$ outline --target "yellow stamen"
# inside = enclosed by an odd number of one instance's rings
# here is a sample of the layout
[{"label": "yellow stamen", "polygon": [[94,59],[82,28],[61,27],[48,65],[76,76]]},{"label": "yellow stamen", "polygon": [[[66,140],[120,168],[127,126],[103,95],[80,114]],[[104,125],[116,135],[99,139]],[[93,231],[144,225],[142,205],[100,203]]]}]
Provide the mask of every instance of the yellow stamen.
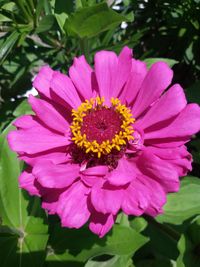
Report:
[{"label": "yellow stamen", "polygon": [[121,129],[119,133],[116,134],[112,140],[106,140],[99,144],[96,140],[92,141],[88,141],[86,134],[81,134],[81,127],[83,122],[83,118],[92,110],[96,110],[102,107],[105,108],[109,108],[104,104],[105,100],[103,96],[100,99],[99,95],[98,97],[87,100],[80,105],[77,110],[72,109],[72,114],[73,120],[71,126],[70,126],[72,134],[72,140],[79,148],[84,148],[86,153],[96,153],[98,158],[100,158],[102,154],[106,155],[110,153],[112,149],[116,149],[120,152],[121,146],[126,145],[127,141],[134,139],[133,134],[134,130],[132,124],[136,121],[132,116],[130,109],[125,106],[121,104],[120,100],[116,98],[111,98],[111,106],[119,115],[122,121]]}]

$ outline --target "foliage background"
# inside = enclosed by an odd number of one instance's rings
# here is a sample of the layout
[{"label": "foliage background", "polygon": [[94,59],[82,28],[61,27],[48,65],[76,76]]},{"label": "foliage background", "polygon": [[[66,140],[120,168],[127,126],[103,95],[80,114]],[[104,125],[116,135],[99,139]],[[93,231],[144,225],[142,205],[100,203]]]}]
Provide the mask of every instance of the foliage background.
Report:
[{"label": "foliage background", "polygon": [[118,53],[125,44],[133,48],[135,57],[146,61],[148,66],[161,58],[169,64],[174,70],[174,82],[180,83],[184,88],[189,102],[200,102],[200,0],[167,1],[143,0],[106,1],[86,0],[20,0],[14,1],[0,0],[0,128],[1,132],[0,143],[0,215],[1,219],[0,234],[0,266],[4,267],[15,266],[43,266],[48,267],[55,266],[116,267],[200,267],[200,178],[200,137],[196,136],[188,146],[193,155],[193,170],[189,177],[183,179],[180,193],[169,195],[168,202],[165,207],[165,214],[154,219],[146,217],[136,218],[119,216],[115,227],[105,238],[100,239],[84,228],[77,230],[61,229],[58,218],[48,217],[40,207],[40,200],[29,196],[23,191],[18,189],[17,179],[24,166],[9,149],[5,138],[10,128],[11,121],[24,113],[30,113],[30,109],[25,100],[31,87],[31,81],[42,65],[47,64],[66,73],[72,62],[74,56],[84,53],[91,65],[95,52],[102,49],[113,50]]}]

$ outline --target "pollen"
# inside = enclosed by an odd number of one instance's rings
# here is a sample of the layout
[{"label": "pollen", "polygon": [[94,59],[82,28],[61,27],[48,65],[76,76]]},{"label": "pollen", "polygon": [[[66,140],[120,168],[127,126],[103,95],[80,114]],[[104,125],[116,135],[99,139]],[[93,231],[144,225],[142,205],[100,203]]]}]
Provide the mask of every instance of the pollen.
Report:
[{"label": "pollen", "polygon": [[130,109],[121,103],[119,99],[115,98],[111,98],[111,103],[110,107],[104,104],[105,100],[104,97],[96,97],[86,101],[81,104],[76,110],[72,109],[72,116],[73,120],[71,126],[70,125],[72,135],[71,139],[76,145],[78,147],[85,150],[85,153],[90,153],[95,154],[99,159],[103,155],[108,155],[114,150],[120,151],[129,141],[134,139],[133,134],[133,124],[135,120],[132,116]]}]

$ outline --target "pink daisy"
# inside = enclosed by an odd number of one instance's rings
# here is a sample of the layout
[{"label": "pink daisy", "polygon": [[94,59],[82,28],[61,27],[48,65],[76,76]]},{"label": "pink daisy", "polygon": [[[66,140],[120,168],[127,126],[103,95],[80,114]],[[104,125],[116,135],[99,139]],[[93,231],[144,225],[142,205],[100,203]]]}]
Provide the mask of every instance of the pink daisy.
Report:
[{"label": "pink daisy", "polygon": [[32,195],[40,196],[42,200],[42,207],[52,214],[57,214],[61,219],[62,226],[72,228],[79,228],[88,222],[90,230],[102,237],[111,229],[115,221],[117,214],[121,211],[128,215],[140,216],[145,213],[151,216],[155,216],[161,213],[168,192],[175,192],[179,190],[179,177],[186,175],[191,168],[192,159],[184,144],[190,140],[191,136],[200,130],[200,107],[196,104],[187,104],[183,90],[180,85],[175,84],[166,91],[172,81],[173,73],[165,62],[157,62],[148,70],[143,62],[132,58],[132,52],[128,47],[124,47],[119,56],[109,51],[101,51],[96,54],[94,60],[94,69],[90,67],[83,56],[74,59],[74,63],[69,70],[69,76],[53,70],[47,66],[42,67],[33,84],[39,93],[40,99],[30,96],[29,102],[36,115],[25,115],[17,119],[14,124],[18,129],[9,133],[8,140],[11,148],[19,154],[19,158],[25,161],[29,166],[21,175],[19,179],[20,187],[25,189]]}]

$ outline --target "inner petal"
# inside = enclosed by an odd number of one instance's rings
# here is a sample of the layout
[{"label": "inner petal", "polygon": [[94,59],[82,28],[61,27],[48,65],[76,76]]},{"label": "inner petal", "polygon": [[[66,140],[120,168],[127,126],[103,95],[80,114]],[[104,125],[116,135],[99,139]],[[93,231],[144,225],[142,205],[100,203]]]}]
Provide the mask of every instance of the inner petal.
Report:
[{"label": "inner petal", "polygon": [[108,141],[106,140],[112,141],[116,134],[118,134],[120,131],[122,123],[122,120],[117,112],[111,108],[104,108],[95,110],[90,111],[83,119],[83,122],[81,128],[81,135],[86,134],[87,138],[87,140],[91,142],[96,140],[98,144],[99,143],[100,144],[104,141]]}]

